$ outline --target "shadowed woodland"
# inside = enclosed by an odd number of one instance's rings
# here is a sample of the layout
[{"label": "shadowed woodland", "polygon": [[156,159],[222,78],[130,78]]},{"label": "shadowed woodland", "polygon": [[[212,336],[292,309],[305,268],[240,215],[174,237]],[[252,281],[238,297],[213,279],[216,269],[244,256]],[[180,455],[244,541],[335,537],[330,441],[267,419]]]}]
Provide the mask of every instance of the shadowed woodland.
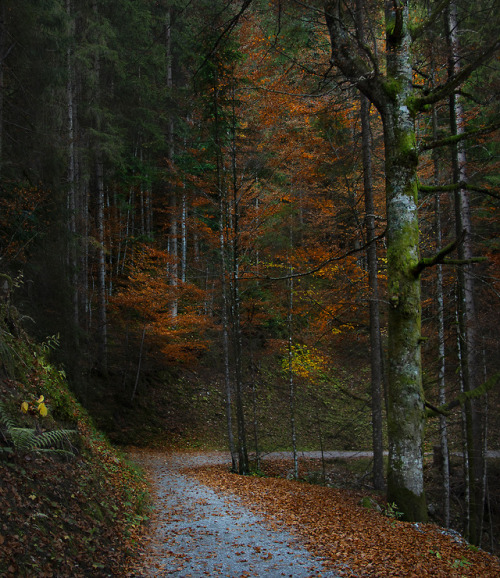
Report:
[{"label": "shadowed woodland", "polygon": [[[499,554],[500,451],[499,218],[499,10],[494,0],[469,3],[462,0],[320,0],[302,1],[68,0],[5,0],[0,7],[0,445],[4,480],[48,474],[50,460],[72,464],[64,477],[80,480],[86,491],[63,489],[46,504],[68,495],[90,496],[94,484],[107,486],[111,503],[128,502],[131,512],[116,514],[132,537],[145,513],[126,488],[143,487],[137,473],[125,465],[112,446],[179,449],[229,449],[234,473],[263,474],[261,456],[273,451],[290,451],[291,462],[276,475],[332,486],[371,490],[410,523],[431,521],[461,533],[474,546]],[[358,450],[374,452],[367,461],[300,464],[301,451]],[[78,532],[90,532],[96,516],[103,529],[97,551],[115,547],[105,532],[107,515],[95,506]],[[101,478],[70,456],[102,462]],[[13,495],[5,497],[10,512],[20,512]],[[1,571],[18,571],[11,561]]]}]

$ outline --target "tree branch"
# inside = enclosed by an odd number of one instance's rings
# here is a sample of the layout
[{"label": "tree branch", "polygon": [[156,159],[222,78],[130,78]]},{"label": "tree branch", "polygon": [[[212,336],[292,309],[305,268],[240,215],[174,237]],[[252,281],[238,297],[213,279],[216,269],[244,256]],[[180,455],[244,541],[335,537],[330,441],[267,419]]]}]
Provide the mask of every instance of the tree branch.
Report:
[{"label": "tree branch", "polygon": [[475,130],[466,131],[458,135],[454,135],[430,142],[424,142],[419,145],[419,151],[425,151],[441,147],[453,145],[463,140],[478,136],[486,135],[499,129],[500,127],[500,121],[496,121],[483,128]]},{"label": "tree branch", "polygon": [[466,189],[473,192],[480,194],[489,196],[496,199],[500,199],[500,194],[496,193],[489,189],[483,187],[479,187],[463,181],[453,184],[439,185],[424,185],[420,184],[418,185],[419,191],[425,193],[430,194],[440,192],[454,192],[461,189]]},{"label": "tree branch", "polygon": [[432,12],[425,21],[424,21],[418,26],[413,27],[411,31],[411,35],[412,41],[416,40],[424,33],[425,29],[431,25],[442,15],[443,11],[449,4],[451,0],[441,0],[435,7]]},{"label": "tree branch", "polygon": [[464,230],[461,234],[459,238],[455,239],[454,241],[443,248],[437,253],[433,257],[429,257],[421,259],[417,265],[412,269],[412,273],[414,277],[418,277],[422,272],[426,268],[431,267],[444,262],[446,256],[456,249],[457,246],[463,241],[465,237],[466,231]]},{"label": "tree branch", "polygon": [[218,37],[213,44],[211,49],[204,59],[203,61],[196,71],[194,76],[197,76],[199,72],[207,63],[214,55],[217,51],[221,42],[225,37],[231,33],[233,29],[237,26],[241,17],[245,12],[252,2],[254,0],[244,0],[240,8],[239,12],[232,17],[226,24]]},{"label": "tree branch", "polygon": [[438,407],[436,407],[426,401],[424,405],[428,408],[427,417],[435,417],[438,415],[450,416],[451,410],[459,406],[463,406],[468,401],[479,398],[484,395],[495,386],[500,379],[500,371],[495,373],[486,381],[481,385],[474,389],[469,391],[460,393],[455,399]]},{"label": "tree branch", "polygon": [[[326,4],[324,13],[332,49],[330,62],[340,70],[342,74],[362,92],[381,111],[384,99],[382,87],[373,55],[362,46],[365,58],[360,53],[360,45],[350,34],[342,17],[340,0],[334,0]],[[369,63],[365,60],[367,55]]]},{"label": "tree branch", "polygon": [[306,271],[294,273],[278,277],[273,277],[266,275],[241,275],[246,279],[264,279],[270,281],[276,281],[308,276],[318,272],[331,263],[342,260],[352,255],[363,251],[371,245],[381,239],[385,236],[385,231],[361,247],[349,251],[339,256],[328,258],[317,266]]},{"label": "tree branch", "polygon": [[468,65],[461,68],[459,72],[449,77],[446,82],[438,86],[426,95],[415,99],[412,104],[415,111],[423,111],[428,107],[450,96],[455,90],[458,87],[469,78],[474,71],[493,57],[500,47],[500,38],[497,38],[487,47]]}]

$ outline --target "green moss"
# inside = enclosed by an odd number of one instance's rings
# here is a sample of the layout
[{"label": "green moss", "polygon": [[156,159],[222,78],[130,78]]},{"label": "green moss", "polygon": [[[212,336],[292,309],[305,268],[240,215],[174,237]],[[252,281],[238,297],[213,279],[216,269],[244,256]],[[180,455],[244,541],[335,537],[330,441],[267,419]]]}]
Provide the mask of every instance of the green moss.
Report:
[{"label": "green moss", "polygon": [[416,136],[414,131],[407,131],[402,134],[399,142],[399,146],[402,153],[407,154],[412,154],[417,151],[417,147]]},{"label": "green moss", "polygon": [[425,493],[418,495],[407,489],[402,487],[394,483],[389,476],[388,483],[388,501],[393,504],[394,504],[398,511],[402,513],[402,520],[412,522],[426,522],[428,518]]},{"label": "green moss", "polygon": [[400,81],[392,78],[386,80],[383,84],[383,90],[391,99],[395,100],[398,95],[401,91],[402,87]]}]

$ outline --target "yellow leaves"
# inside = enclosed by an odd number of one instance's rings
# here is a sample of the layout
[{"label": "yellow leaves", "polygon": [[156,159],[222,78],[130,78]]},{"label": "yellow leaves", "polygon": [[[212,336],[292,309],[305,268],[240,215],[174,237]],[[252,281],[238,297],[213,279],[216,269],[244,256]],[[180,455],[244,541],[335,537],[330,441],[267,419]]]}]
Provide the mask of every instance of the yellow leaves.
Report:
[{"label": "yellow leaves", "polygon": [[45,403],[44,404],[45,399],[43,395],[40,395],[37,401],[33,403],[34,402],[30,402],[24,401],[21,405],[21,409],[22,413],[26,414],[31,413],[35,414],[38,413],[42,417],[46,417],[48,414],[48,409]]},{"label": "yellow leaves", "polygon": [[[291,365],[292,371],[295,375],[313,380],[322,374],[327,368],[327,359],[317,350],[313,348],[311,349],[304,345],[296,345],[292,347],[292,352]],[[287,356],[284,356],[282,360],[282,366],[283,370],[289,370],[289,360]]]}]

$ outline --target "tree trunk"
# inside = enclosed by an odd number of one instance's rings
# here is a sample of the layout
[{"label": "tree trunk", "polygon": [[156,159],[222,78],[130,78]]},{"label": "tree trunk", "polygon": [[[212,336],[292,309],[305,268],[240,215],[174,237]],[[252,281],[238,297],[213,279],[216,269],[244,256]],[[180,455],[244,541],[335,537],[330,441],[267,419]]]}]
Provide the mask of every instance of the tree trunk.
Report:
[{"label": "tree trunk", "polygon": [[[439,399],[440,406],[446,403],[445,371],[446,367],[445,348],[444,296],[443,287],[443,282],[442,265],[437,265],[436,288],[436,297],[438,309],[438,377]],[[441,464],[442,483],[443,493],[443,518],[445,527],[449,527],[450,523],[450,472],[447,421],[446,416],[440,414],[440,449],[442,457]],[[440,197],[439,191],[436,195],[436,232],[437,246],[440,247],[442,243]]]},{"label": "tree trunk", "polygon": [[383,377],[379,303],[377,247],[375,241],[376,232],[375,225],[375,211],[372,181],[372,168],[370,126],[370,105],[368,99],[361,94],[362,155],[363,159],[363,177],[364,181],[366,237],[368,245],[367,254],[368,270],[370,293],[370,347],[371,381],[372,423],[372,442],[374,459],[373,464],[373,481],[375,489],[380,490],[384,489],[383,436],[382,397],[382,381]]},{"label": "tree trunk", "polygon": [[187,259],[187,222],[188,214],[187,201],[187,197],[184,191],[182,195],[181,222],[181,280],[184,284],[186,281]]},{"label": "tree trunk", "polygon": [[232,79],[232,109],[231,142],[232,217],[232,228],[231,232],[232,240],[231,246],[232,252],[232,312],[233,340],[235,375],[235,399],[238,434],[238,470],[240,474],[249,474],[249,469],[243,396],[242,351],[241,310],[240,275],[240,244],[241,240],[240,227],[240,214],[239,193],[236,156],[236,119],[234,85],[234,75]]},{"label": "tree trunk", "polygon": [[400,2],[395,10],[392,2],[387,2],[385,14],[386,44],[385,78],[373,74],[373,64],[356,58],[360,47],[350,34],[344,20],[343,6],[340,0],[326,4],[326,23],[329,30],[332,47],[331,61],[367,96],[380,112],[384,128],[387,218],[387,266],[389,307],[388,324],[388,434],[389,438],[388,499],[396,504],[408,521],[427,520],[427,513],[423,477],[423,439],[425,415],[421,373],[421,358],[420,353],[421,329],[420,280],[415,271],[419,258],[418,244],[419,238],[417,207],[417,177],[418,153],[416,145],[410,53],[409,8],[405,2]]},{"label": "tree trunk", "polygon": [[298,467],[297,444],[297,439],[295,413],[296,404],[293,365],[293,329],[292,325],[293,317],[293,269],[290,265],[289,271],[288,290],[289,293],[288,298],[288,366],[289,390],[290,425],[291,431],[292,452],[294,479],[298,479]]},{"label": "tree trunk", "polygon": [[[98,271],[97,292],[98,297],[97,312],[97,361],[100,371],[107,373],[107,307],[106,274],[105,229],[105,199],[104,176],[104,161],[102,148],[98,136],[95,144],[95,184],[97,191],[97,208],[96,223],[98,247],[97,252]],[[101,78],[99,49],[97,48],[94,57],[94,74],[96,89],[96,100],[99,104],[101,95],[100,86]],[[102,129],[100,115],[96,111],[95,126],[96,131],[100,133]],[[93,5],[93,10],[96,20],[99,20],[98,3],[94,0]]]},{"label": "tree trunk", "polygon": [[[469,471],[467,482],[469,486],[470,501],[468,541],[478,546],[480,539],[480,531],[484,500],[482,478],[484,464],[483,445],[484,431],[479,408],[481,400],[467,400],[465,407],[465,414]],[[458,269],[459,299],[459,324],[462,358],[462,371],[464,392],[470,391],[477,386],[480,373],[477,351],[477,323],[474,296],[474,279],[471,264],[466,264]],[[472,243],[472,225],[469,194],[465,187],[460,187],[455,194],[456,229],[458,237],[465,233],[464,241],[458,246],[458,256],[460,260],[467,260],[473,256]],[[460,70],[460,48],[459,44],[457,10],[456,4],[452,3],[449,8],[447,21],[448,25],[447,33],[450,51],[449,74],[456,75]],[[464,144],[460,142],[453,147],[452,161],[454,183],[463,183],[467,182],[467,163]],[[450,96],[450,126],[453,135],[461,135],[465,130],[464,112],[459,96],[455,93]]]},{"label": "tree trunk", "polygon": [[98,243],[98,317],[97,321],[98,325],[98,364],[101,371],[107,373],[107,302],[106,279],[105,227],[104,212],[105,201],[104,188],[104,176],[102,154],[99,150],[96,161],[96,173],[98,200],[97,221]]},{"label": "tree trunk", "polygon": [[[376,232],[375,223],[375,208],[373,195],[370,116],[370,100],[362,93],[360,99],[360,111],[362,134],[362,153],[365,206],[365,216],[366,238],[368,246],[367,257],[370,294],[369,308],[370,314],[370,355],[371,377],[372,428],[373,468],[373,482],[375,489],[380,490],[385,488],[383,454],[382,384],[383,377],[382,352],[380,329],[379,295],[378,286],[378,270],[377,249],[375,241]],[[356,0],[356,12],[355,19],[360,42],[365,43],[364,8],[364,0]]]},{"label": "tree trunk", "polygon": [[[72,282],[72,301],[73,323],[75,328],[79,327],[80,320],[79,311],[79,287],[78,270],[77,249],[76,245],[77,237],[76,163],[75,140],[75,111],[73,57],[72,49],[71,45],[68,45],[66,56],[67,60],[67,83],[66,90],[67,118],[68,160],[67,176],[68,180],[67,201],[67,206],[68,218],[67,225],[68,237],[67,260]],[[71,26],[69,34],[72,38],[74,35],[74,22],[72,12],[71,0],[66,0],[66,13]],[[76,337],[79,331],[74,331]]]},{"label": "tree trunk", "polygon": [[[233,260],[232,273],[232,309],[233,346],[235,381],[235,399],[238,437],[238,472],[241,474],[249,474],[249,466],[247,450],[246,432],[243,397],[242,366],[242,346],[241,323],[241,305],[240,290],[239,267],[239,233],[237,223],[238,217],[235,215],[235,228],[233,232],[234,239],[232,245]],[[235,213],[239,210],[235,207]]]},{"label": "tree trunk", "polygon": [[7,56],[6,29],[6,23],[5,4],[3,3],[0,7],[0,179],[2,175],[3,161],[3,136],[4,132],[3,128],[4,92],[4,61]]},{"label": "tree trunk", "polygon": [[226,245],[224,234],[224,205],[222,193],[222,189],[219,181],[219,245],[221,257],[221,290],[222,302],[221,307],[222,315],[222,333],[224,364],[225,403],[228,443],[231,455],[232,463],[232,471],[237,472],[237,453],[234,439],[232,413],[232,394],[230,364],[229,331],[229,307],[228,298],[227,275]]},{"label": "tree trunk", "polygon": [[[172,258],[169,268],[171,286],[174,287],[174,294],[170,308],[172,317],[175,319],[178,314],[178,302],[176,294],[176,289],[178,285],[178,218],[177,195],[175,191],[171,191],[170,196],[170,222],[169,253]],[[168,7],[166,18],[166,31],[165,42],[167,73],[166,81],[170,98],[173,88],[173,68],[171,38],[171,31],[172,9]],[[167,122],[167,132],[168,160],[172,165],[174,162],[175,146],[174,137],[174,114],[170,112]]]},{"label": "tree trunk", "polygon": [[224,366],[226,422],[227,426],[228,441],[232,462],[232,471],[238,472],[238,452],[236,447],[233,429],[233,391],[231,378],[229,332],[230,305],[229,301],[230,293],[228,285],[228,262],[226,237],[227,233],[227,223],[229,215],[226,186],[224,179],[224,169],[222,159],[222,152],[220,139],[219,110],[217,83],[216,78],[213,94],[214,116],[214,138],[216,149],[216,172],[219,203],[219,244],[221,263],[221,285],[222,303],[221,307]]}]

